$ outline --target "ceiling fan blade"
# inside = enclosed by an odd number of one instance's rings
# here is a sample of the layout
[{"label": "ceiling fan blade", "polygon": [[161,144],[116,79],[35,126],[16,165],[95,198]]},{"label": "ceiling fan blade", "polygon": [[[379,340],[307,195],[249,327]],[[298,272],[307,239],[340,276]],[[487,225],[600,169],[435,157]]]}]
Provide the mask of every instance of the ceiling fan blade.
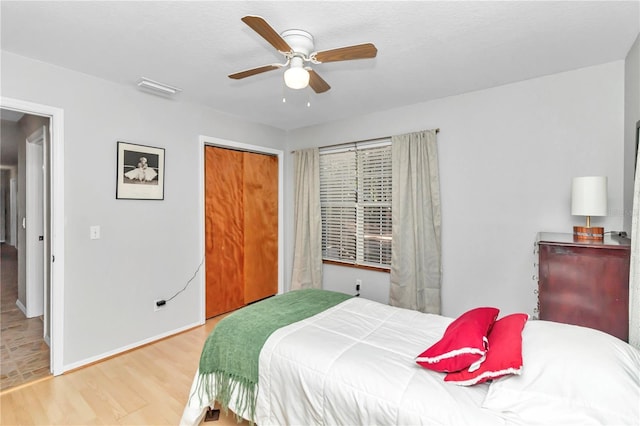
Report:
[{"label": "ceiling fan blade", "polygon": [[308,69],[309,75],[310,76],[309,80],[309,84],[313,90],[317,93],[323,93],[329,90],[330,88],[329,84],[323,79],[312,69]]},{"label": "ceiling fan blade", "polygon": [[263,66],[242,71],[229,75],[229,78],[236,79],[241,79],[265,72],[281,68],[284,65],[278,64],[272,64]]},{"label": "ceiling fan blade", "polygon": [[312,54],[312,56],[316,61],[321,63],[347,60],[373,58],[377,53],[377,49],[371,42],[362,44],[322,51]]},{"label": "ceiling fan blade", "polygon": [[249,15],[240,19],[255,31],[274,47],[279,51],[287,53],[292,51],[292,49],[284,39],[260,16],[256,16]]}]

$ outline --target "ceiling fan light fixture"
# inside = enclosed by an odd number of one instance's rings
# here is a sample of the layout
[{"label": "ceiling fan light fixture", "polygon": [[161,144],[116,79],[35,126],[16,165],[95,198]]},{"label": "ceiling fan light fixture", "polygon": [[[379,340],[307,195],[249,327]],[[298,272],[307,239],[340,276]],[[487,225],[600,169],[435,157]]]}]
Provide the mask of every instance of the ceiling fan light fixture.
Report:
[{"label": "ceiling fan light fixture", "polygon": [[290,29],[278,34],[264,18],[256,15],[246,15],[241,20],[286,58],[287,62],[283,64],[273,64],[257,67],[231,74],[227,77],[234,79],[241,79],[273,70],[289,66],[284,73],[284,80],[286,87],[294,89],[302,89],[308,86],[317,94],[324,93],[331,88],[328,83],[321,78],[311,65],[316,65],[321,63],[373,58],[377,56],[377,49],[373,43],[365,43],[327,50],[315,51],[314,40],[313,36],[306,31],[297,29]]},{"label": "ceiling fan light fixture", "polygon": [[310,77],[309,72],[305,69],[301,67],[296,67],[292,66],[285,71],[284,75],[284,79],[286,86],[292,89],[302,89],[308,86]]}]

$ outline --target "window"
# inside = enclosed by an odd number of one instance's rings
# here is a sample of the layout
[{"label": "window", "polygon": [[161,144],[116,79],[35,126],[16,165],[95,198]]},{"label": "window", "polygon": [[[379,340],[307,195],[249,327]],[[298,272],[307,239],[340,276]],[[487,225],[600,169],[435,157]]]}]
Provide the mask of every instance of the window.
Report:
[{"label": "window", "polygon": [[391,263],[391,198],[392,180],[390,139],[382,142],[352,145],[335,149],[320,150],[320,193],[322,224],[322,245],[323,259],[358,265],[389,268]]}]

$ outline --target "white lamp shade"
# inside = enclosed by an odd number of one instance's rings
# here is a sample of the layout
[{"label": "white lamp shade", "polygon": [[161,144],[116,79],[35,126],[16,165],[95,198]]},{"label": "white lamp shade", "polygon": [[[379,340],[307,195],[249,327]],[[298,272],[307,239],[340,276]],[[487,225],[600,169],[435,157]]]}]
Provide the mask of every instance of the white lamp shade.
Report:
[{"label": "white lamp shade", "polygon": [[284,79],[285,83],[289,88],[294,89],[300,89],[304,88],[308,86],[310,76],[308,71],[301,67],[293,66],[285,71],[284,75]]},{"label": "white lamp shade", "polygon": [[583,216],[607,216],[607,176],[594,176],[592,177],[579,177],[573,178],[572,185],[571,214]]}]

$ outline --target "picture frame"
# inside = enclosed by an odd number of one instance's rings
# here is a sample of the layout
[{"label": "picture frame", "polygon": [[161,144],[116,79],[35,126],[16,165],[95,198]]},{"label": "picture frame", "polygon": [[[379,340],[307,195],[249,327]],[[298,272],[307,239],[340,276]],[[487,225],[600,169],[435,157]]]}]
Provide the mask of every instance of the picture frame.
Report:
[{"label": "picture frame", "polygon": [[155,200],[164,200],[165,148],[160,148],[118,141],[117,146],[117,170],[116,199]]}]

